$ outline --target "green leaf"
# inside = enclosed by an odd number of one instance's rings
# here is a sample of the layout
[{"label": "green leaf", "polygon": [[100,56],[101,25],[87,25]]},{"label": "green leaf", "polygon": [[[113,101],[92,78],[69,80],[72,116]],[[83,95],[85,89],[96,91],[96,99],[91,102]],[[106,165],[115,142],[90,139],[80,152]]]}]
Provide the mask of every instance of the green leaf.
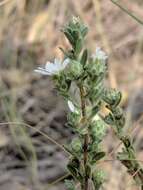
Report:
[{"label": "green leaf", "polygon": [[76,43],[75,50],[76,55],[77,55],[81,52],[82,48],[83,42],[82,38],[79,38]]},{"label": "green leaf", "polygon": [[85,49],[82,55],[81,59],[81,63],[84,67],[86,63],[88,58],[88,51],[89,50]]},{"label": "green leaf", "polygon": [[99,153],[95,153],[93,156],[93,158],[92,158],[94,163],[103,158],[104,156],[105,158],[106,153],[104,152],[97,152]]},{"label": "green leaf", "polygon": [[91,172],[91,166],[90,165],[86,165],[86,174],[88,178],[90,178]]},{"label": "green leaf", "polygon": [[84,26],[84,27],[81,32],[82,36],[85,37],[88,32],[88,27]]},{"label": "green leaf", "polygon": [[83,178],[79,170],[79,168],[76,168],[75,163],[72,162],[72,160],[70,160],[67,166],[67,167],[69,171],[73,177],[81,182],[83,179]]},{"label": "green leaf", "polygon": [[76,190],[75,185],[73,180],[65,180],[65,185],[67,189],[68,190],[75,190],[75,188]]},{"label": "green leaf", "polygon": [[74,42],[78,42],[76,41],[79,40],[80,36],[80,32],[78,27],[77,29],[73,29],[72,34],[74,41]]},{"label": "green leaf", "polygon": [[80,162],[79,161],[75,156],[71,161],[73,167],[77,169],[81,168],[80,167]]},{"label": "green leaf", "polygon": [[109,125],[115,125],[115,121],[113,116],[110,112],[106,117],[105,115],[104,122],[107,123]]},{"label": "green leaf", "polygon": [[63,31],[66,37],[71,44],[73,46],[74,46],[74,42],[75,44],[74,39],[71,33],[70,33],[66,30],[67,31]]},{"label": "green leaf", "polygon": [[91,118],[95,117],[98,112],[99,112],[101,104],[101,102],[99,102],[98,105],[94,106],[92,109],[92,111],[90,117]]}]

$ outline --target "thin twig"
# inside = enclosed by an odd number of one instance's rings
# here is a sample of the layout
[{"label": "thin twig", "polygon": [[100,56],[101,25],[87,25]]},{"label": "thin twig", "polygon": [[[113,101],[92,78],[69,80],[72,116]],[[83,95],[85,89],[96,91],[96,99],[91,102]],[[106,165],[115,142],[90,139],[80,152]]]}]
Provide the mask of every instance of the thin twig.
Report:
[{"label": "thin twig", "polygon": [[126,8],[122,5],[116,0],[110,0],[110,1],[120,8],[120,9],[126,13],[135,20],[142,25],[143,25],[143,21],[135,15],[132,13]]},{"label": "thin twig", "polygon": [[23,122],[2,122],[4,123],[0,123],[0,125],[9,125],[7,124],[14,125],[23,125],[23,126],[31,128],[39,133],[45,137],[50,141],[55,144],[61,149],[69,155],[71,154],[64,148],[64,146],[58,143],[52,138],[48,136],[48,135],[36,128],[30,125]]},{"label": "thin twig", "polygon": [[49,184],[48,183],[48,187],[52,186],[60,182],[64,179],[68,177],[69,176],[71,175],[68,173],[60,177],[54,181]]}]

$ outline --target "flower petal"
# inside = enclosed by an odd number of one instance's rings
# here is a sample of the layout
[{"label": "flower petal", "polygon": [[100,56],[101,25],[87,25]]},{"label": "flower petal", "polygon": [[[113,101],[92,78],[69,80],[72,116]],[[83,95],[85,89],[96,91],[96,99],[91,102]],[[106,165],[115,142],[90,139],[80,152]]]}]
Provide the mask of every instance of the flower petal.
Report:
[{"label": "flower petal", "polygon": [[106,61],[106,60],[108,57],[104,51],[102,51],[100,47],[97,47],[95,52],[96,53],[92,55],[93,60],[94,59],[97,59]]},{"label": "flower petal", "polygon": [[45,66],[45,70],[46,70],[51,73],[53,73],[54,72],[56,67],[53,63],[49,62],[47,62]]},{"label": "flower petal", "polygon": [[75,108],[72,102],[68,100],[68,106],[71,112],[75,112]]},{"label": "flower petal", "polygon": [[43,68],[39,67],[33,71],[40,73],[44,75],[51,75],[51,73],[50,73],[46,70]]},{"label": "flower petal", "polygon": [[62,65],[63,65],[63,69],[69,64],[70,60],[71,59],[66,58],[68,59],[65,59]]},{"label": "flower petal", "polygon": [[44,68],[40,67],[37,67],[39,68],[35,70],[35,71],[45,75],[55,75],[57,74],[64,69],[69,62],[69,59],[65,59],[63,63],[63,65],[60,60],[55,58],[54,63],[48,61],[46,64]]}]

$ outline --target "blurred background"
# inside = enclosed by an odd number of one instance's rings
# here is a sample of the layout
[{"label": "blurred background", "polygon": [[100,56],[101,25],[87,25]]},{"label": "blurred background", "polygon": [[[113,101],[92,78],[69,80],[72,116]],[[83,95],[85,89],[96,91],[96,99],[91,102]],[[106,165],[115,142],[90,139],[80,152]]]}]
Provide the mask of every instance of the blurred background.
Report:
[{"label": "blurred background", "polygon": [[[45,64],[47,60],[51,60],[55,57],[62,57],[59,47],[66,47],[69,45],[60,31],[62,27],[73,15],[80,16],[83,21],[89,26],[89,33],[87,38],[86,45],[93,53],[98,45],[109,54],[109,71],[107,80],[112,88],[118,88],[123,94],[123,98],[122,105],[126,113],[127,118],[126,123],[126,130],[132,131],[130,133],[133,137],[138,159],[143,159],[143,126],[141,120],[143,109],[143,26],[138,23],[122,11],[109,0],[15,0],[1,0],[0,3],[0,190],[65,190],[62,179],[68,174],[65,168],[68,158],[67,154],[55,143],[63,144],[69,142],[72,136],[72,132],[65,126],[67,109],[65,102],[58,95],[52,83],[48,77],[44,77],[32,71],[39,65]],[[105,190],[138,190],[131,177],[126,173],[126,169],[117,161],[115,160],[116,152],[120,150],[122,146],[118,146],[119,142],[110,130],[107,135],[104,143],[109,155],[109,161],[100,164],[107,172],[109,171],[108,179],[104,187]],[[143,0],[121,0],[120,3],[131,11],[143,21]]]}]

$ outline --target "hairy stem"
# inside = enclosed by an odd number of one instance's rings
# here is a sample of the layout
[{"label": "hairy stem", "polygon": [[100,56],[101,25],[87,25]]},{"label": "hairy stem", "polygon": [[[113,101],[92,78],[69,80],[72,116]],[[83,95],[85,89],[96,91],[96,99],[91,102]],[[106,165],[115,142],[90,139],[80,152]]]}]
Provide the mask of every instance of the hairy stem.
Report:
[{"label": "hairy stem", "polygon": [[[84,139],[84,143],[83,148],[84,152],[83,159],[85,174],[84,183],[82,186],[82,190],[88,190],[88,178],[87,169],[88,153],[88,148],[89,138],[88,134],[85,134]],[[85,110],[86,104],[84,96],[84,89],[82,85],[80,88],[81,105],[82,114],[82,118],[83,124],[86,119],[86,112]]]}]

